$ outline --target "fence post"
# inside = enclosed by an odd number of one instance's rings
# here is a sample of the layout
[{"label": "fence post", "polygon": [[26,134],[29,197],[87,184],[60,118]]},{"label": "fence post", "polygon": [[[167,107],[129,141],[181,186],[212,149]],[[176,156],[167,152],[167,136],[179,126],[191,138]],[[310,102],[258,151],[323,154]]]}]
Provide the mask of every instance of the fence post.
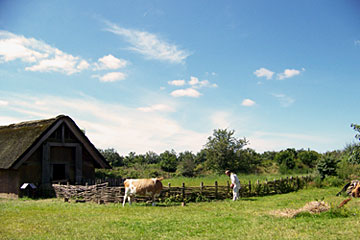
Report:
[{"label": "fence post", "polygon": [[251,195],[251,181],[249,180],[248,188],[249,190],[249,195]]},{"label": "fence post", "polygon": [[203,189],[204,185],[202,181],[200,184],[200,190],[201,196],[203,193]]},{"label": "fence post", "polygon": [[215,198],[218,199],[218,183],[219,182],[215,181]]},{"label": "fence post", "polygon": [[171,193],[171,184],[169,181],[168,186],[168,197],[170,197]]},{"label": "fence post", "polygon": [[183,181],[182,186],[182,197],[184,203],[185,197],[185,184]]}]

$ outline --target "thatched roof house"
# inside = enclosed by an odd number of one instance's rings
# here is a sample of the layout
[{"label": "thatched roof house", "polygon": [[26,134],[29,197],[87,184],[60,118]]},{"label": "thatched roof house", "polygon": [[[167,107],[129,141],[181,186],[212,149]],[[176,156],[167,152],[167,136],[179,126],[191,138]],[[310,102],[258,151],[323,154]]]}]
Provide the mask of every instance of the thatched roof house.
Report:
[{"label": "thatched roof house", "polygon": [[0,195],[6,194],[19,195],[20,186],[24,183],[34,183],[39,187],[48,186],[53,182],[69,182],[73,183],[80,182],[84,179],[91,179],[95,178],[95,168],[110,168],[110,166],[95,147],[70,117],[61,115],[54,118],[44,120],[23,122],[6,126],[0,126]]}]

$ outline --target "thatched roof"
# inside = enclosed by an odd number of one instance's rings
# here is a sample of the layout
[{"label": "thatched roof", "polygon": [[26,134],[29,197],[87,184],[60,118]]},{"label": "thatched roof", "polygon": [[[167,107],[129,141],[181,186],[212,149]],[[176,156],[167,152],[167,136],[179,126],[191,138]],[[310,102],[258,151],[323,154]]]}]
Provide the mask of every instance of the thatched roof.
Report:
[{"label": "thatched roof", "polygon": [[43,120],[23,122],[6,126],[0,126],[0,169],[9,169],[19,162],[33,148],[41,146],[41,141],[44,141],[44,136],[54,129],[60,121],[65,122],[72,127],[79,139],[88,151],[90,151],[95,160],[104,168],[110,168],[110,166],[89,140],[81,131],[70,117],[62,115],[60,115],[54,118]]}]

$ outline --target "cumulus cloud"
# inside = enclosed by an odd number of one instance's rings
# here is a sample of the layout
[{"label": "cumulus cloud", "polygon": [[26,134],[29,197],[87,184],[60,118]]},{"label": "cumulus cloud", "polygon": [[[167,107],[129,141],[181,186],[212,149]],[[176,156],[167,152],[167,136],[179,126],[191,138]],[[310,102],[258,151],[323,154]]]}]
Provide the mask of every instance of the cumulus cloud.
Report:
[{"label": "cumulus cloud", "polygon": [[103,75],[93,75],[93,77],[97,78],[102,82],[112,82],[124,80],[126,78],[126,74],[121,72],[110,72]]},{"label": "cumulus cloud", "polygon": [[174,110],[171,106],[164,104],[156,104],[154,105],[153,105],[145,107],[141,107],[137,108],[139,111],[146,112],[174,112]]},{"label": "cumulus cloud", "polygon": [[[64,52],[42,41],[32,38],[28,38],[5,31],[0,31],[0,63],[20,60],[29,64],[25,68],[26,71],[39,72],[57,72],[69,75],[81,72],[90,68],[96,71],[99,70],[113,70],[127,66],[128,62],[125,60],[117,58],[110,54],[101,58],[100,57],[96,63],[90,63],[81,57],[72,55]],[[102,81],[111,82],[124,79],[126,77],[124,73],[114,72],[97,77]]]},{"label": "cumulus cloud", "polygon": [[10,62],[9,61],[19,60],[33,65],[25,68],[28,71],[51,72],[60,72],[69,75],[76,73],[88,68],[89,66],[87,61],[79,57],[68,54],[41,41],[33,38],[28,38],[5,31],[0,31],[0,61]]},{"label": "cumulus cloud", "polygon": [[185,80],[171,80],[173,81],[168,81],[169,86],[170,85],[177,86],[184,86],[185,84]]},{"label": "cumulus cloud", "polygon": [[[283,73],[281,73],[277,74],[277,78],[280,80],[287,79],[285,78],[290,78],[300,74],[301,72],[300,70],[292,69],[285,69]],[[305,71],[304,67],[302,70],[303,71]]]},{"label": "cumulus cloud", "polygon": [[197,98],[201,96],[202,94],[195,89],[191,88],[186,88],[188,89],[179,89],[172,92],[171,93],[170,95],[174,97],[190,97]]},{"label": "cumulus cloud", "polygon": [[98,63],[95,64],[96,68],[96,70],[113,70],[121,68],[124,68],[128,63],[126,60],[117,58],[110,54],[108,55],[98,59]]},{"label": "cumulus cloud", "polygon": [[256,104],[253,100],[249,99],[244,99],[242,102],[242,106],[250,107],[255,105]]},{"label": "cumulus cloud", "polygon": [[180,50],[178,46],[169,43],[162,39],[158,36],[149,32],[141,31],[119,27],[118,25],[106,21],[108,28],[105,30],[120,36],[124,37],[126,41],[133,45],[128,49],[139,53],[150,59],[153,59],[167,61],[173,63],[183,63],[187,57],[191,55],[188,51],[184,50]]},{"label": "cumulus cloud", "polygon": [[272,78],[274,74],[275,73],[265,68],[261,68],[257,70],[254,72],[254,76],[255,75],[258,77],[264,77],[269,80],[272,79]]}]

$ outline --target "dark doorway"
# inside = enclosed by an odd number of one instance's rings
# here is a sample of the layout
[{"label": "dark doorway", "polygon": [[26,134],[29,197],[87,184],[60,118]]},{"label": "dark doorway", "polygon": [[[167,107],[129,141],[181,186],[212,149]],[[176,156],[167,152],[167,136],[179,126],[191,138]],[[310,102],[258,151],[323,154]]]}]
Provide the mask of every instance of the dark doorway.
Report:
[{"label": "dark doorway", "polygon": [[53,178],[53,181],[58,180],[62,180],[66,179],[66,165],[64,164],[53,164],[53,170],[52,174]]}]

